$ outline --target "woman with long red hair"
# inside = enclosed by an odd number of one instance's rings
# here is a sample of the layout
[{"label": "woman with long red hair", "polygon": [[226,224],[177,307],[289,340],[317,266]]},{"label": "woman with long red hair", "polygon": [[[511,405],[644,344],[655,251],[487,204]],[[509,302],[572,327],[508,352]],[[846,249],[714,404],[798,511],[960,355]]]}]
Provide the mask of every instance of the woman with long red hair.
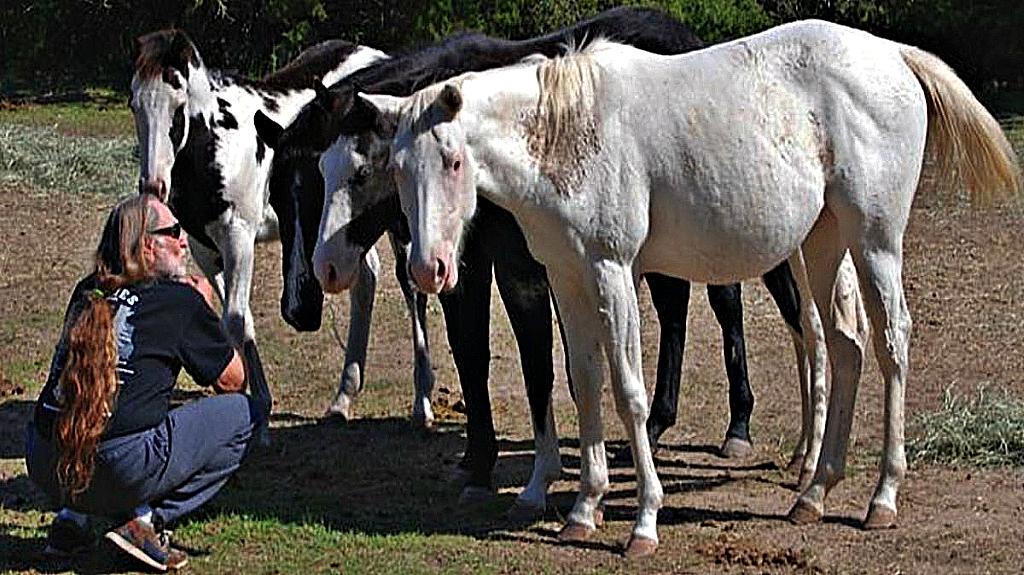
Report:
[{"label": "woman with long red hair", "polygon": [[[26,462],[31,478],[61,507],[48,535],[47,552],[60,556],[91,550],[95,543],[90,514],[119,520],[120,525],[106,533],[106,539],[158,570],[177,569],[187,562],[185,553],[170,546],[164,526],[199,507],[216,493],[240,465],[263,413],[244,392],[246,371],[210,306],[212,290],[206,280],[186,274],[187,238],[168,208],[153,196],[146,194],[121,200],[108,215],[96,253],[94,270],[73,289],[48,377],[27,432]],[[218,394],[170,410],[170,396],[182,367],[198,384],[211,386]]]}]

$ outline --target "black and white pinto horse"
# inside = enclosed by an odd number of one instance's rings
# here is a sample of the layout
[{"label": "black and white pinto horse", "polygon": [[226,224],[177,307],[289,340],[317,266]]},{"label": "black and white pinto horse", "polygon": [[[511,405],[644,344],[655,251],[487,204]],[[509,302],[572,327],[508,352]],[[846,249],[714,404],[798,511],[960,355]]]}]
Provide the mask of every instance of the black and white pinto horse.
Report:
[{"label": "black and white pinto horse", "polygon": [[[551,55],[562,52],[562,45],[581,45],[585,38],[608,36],[666,54],[686,52],[702,45],[683,25],[657,11],[622,8],[608,11],[568,29],[533,40],[512,43],[471,34],[452,38],[438,45],[364,68],[318,95],[285,131],[263,118],[256,118],[257,129],[276,149],[274,179],[286,184],[301,180],[305,186],[291,186],[295,204],[308,206],[298,211],[310,219],[295,226],[295,231],[319,229],[319,237],[295,238],[294,243],[317,241],[312,264],[322,285],[330,292],[346,289],[358,275],[358,263],[386,229],[406,230],[394,187],[384,171],[391,142],[376,123],[373,111],[353,98],[357,89],[403,96],[426,84],[464,72],[513,63],[531,54]],[[517,502],[523,508],[543,508],[547,486],[561,468],[549,406],[552,376],[549,290],[545,271],[528,252],[522,233],[507,212],[483,201],[465,240],[459,267],[463,280],[454,292],[440,295],[468,410],[468,446],[463,464],[469,471],[466,493],[489,488],[497,451],[487,389],[489,303],[492,268],[519,345],[533,421],[537,451],[533,476]],[[647,277],[661,326],[661,340],[655,408],[646,428],[653,444],[674,423],[680,378],[689,286],[686,281],[651,273]],[[750,445],[749,418],[753,403],[746,372],[739,284],[709,287],[709,300],[722,327],[730,392],[731,418],[723,453],[740,454]],[[812,469],[824,430],[824,390],[816,395],[817,409],[811,409],[807,368],[801,368],[804,425],[795,458]],[[795,333],[799,358],[802,348],[798,323],[799,303],[790,271],[785,264],[765,275],[765,282]],[[318,158],[325,183],[318,185],[307,177],[293,178],[281,173],[311,173]],[[405,286],[403,264],[396,270]]]},{"label": "black and white pinto horse", "polygon": [[[131,101],[141,153],[139,188],[167,201],[189,235],[190,244],[197,263],[215,287],[224,304],[223,323],[233,340],[254,350],[255,333],[250,307],[255,242],[283,238],[283,267],[287,280],[281,300],[282,316],[295,328],[304,331],[319,329],[323,294],[314,276],[303,273],[312,245],[290,243],[297,233],[290,228],[299,222],[289,195],[274,195],[268,182],[273,153],[257,135],[251,119],[257,111],[287,125],[316,92],[310,87],[322,80],[332,82],[387,56],[380,51],[338,40],[325,42],[309,49],[280,70],[259,82],[206,67],[196,47],[182,30],[163,30],[139,37]],[[362,384],[376,278],[380,266],[375,252],[371,250],[362,264],[363,272],[351,299],[352,308],[344,368],[336,398],[327,412],[341,411]],[[433,381],[421,307],[412,317],[416,362],[413,417],[428,423],[432,418],[429,399]],[[300,313],[300,301],[303,310],[315,306],[316,314]]]},{"label": "black and white pinto horse", "polygon": [[[802,523],[822,518],[825,495],[842,479],[861,361],[857,343],[833,324],[831,307],[838,270],[847,250],[852,254],[885,390],[884,445],[878,483],[870,502],[864,527],[881,528],[895,525],[897,492],[905,474],[904,403],[911,321],[902,285],[903,236],[923,169],[941,177],[959,177],[974,196],[1020,193],[1020,166],[999,125],[946,65],[923,51],[834,24],[810,21],[781,26],[753,36],[681,56],[658,56],[627,45],[599,42],[572,56],[461,76],[404,98],[382,95],[364,96],[380,113],[381,123],[396,126],[390,160],[412,236],[409,273],[423,292],[449,290],[458,283],[457,247],[481,195],[513,212],[531,248],[548,270],[564,324],[580,416],[581,469],[579,494],[560,537],[569,540],[585,540],[600,522],[600,502],[610,487],[604,451],[600,398],[606,358],[618,413],[630,436],[636,467],[639,509],[626,552],[633,557],[653,553],[658,545],[657,514],[664,498],[644,426],[648,411],[643,381],[636,287],[642,273],[656,271],[713,283],[755,277],[788,259],[801,295],[801,325],[815,381],[823,384],[828,361],[833,373],[824,448],[811,485],[798,498],[789,519]],[[938,161],[924,166],[926,145]]]}]

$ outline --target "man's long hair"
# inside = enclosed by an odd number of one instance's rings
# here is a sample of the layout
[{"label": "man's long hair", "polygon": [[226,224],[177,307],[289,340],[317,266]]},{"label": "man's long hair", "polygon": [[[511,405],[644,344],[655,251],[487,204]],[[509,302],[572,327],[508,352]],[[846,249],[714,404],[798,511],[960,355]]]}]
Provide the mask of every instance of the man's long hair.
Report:
[{"label": "man's long hair", "polygon": [[89,487],[93,475],[97,446],[114,407],[118,385],[116,369],[118,356],[112,309],[107,297],[122,287],[142,281],[149,277],[150,271],[143,254],[144,233],[157,221],[157,213],[150,203],[157,200],[147,194],[131,196],[119,202],[107,218],[95,256],[95,274],[98,290],[91,291],[84,302],[76,303],[80,313],[70,314],[62,336],[67,338],[67,359],[59,380],[62,409],[56,421],[56,432],[60,447],[57,475],[66,497],[72,501]]}]

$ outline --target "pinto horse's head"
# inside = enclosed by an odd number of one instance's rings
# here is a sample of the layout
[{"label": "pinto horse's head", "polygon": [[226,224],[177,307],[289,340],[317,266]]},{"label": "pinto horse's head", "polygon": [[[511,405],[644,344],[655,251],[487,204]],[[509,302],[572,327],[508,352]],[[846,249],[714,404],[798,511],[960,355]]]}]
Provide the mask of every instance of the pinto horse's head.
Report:
[{"label": "pinto horse's head", "polygon": [[474,176],[466,154],[466,136],[460,115],[462,96],[460,89],[455,83],[425,89],[407,98],[359,94],[380,115],[380,123],[396,126],[389,169],[399,190],[402,208],[408,221],[412,239],[412,247],[409,257],[409,271],[420,290],[430,294],[453,289],[458,281],[458,251],[466,221],[471,218],[476,208],[476,196]]},{"label": "pinto horse's head", "polygon": [[[364,255],[387,229],[396,229],[401,221],[396,192],[384,169],[387,163],[391,132],[381,132],[373,122],[375,111],[356,98],[354,86],[343,81],[329,89],[317,85],[317,95],[285,129],[258,113],[255,122],[259,136],[275,150],[272,172],[271,196],[290,196],[295,207],[292,225],[282,221],[282,240],[284,244],[305,245],[312,257],[308,264],[324,290],[333,294],[350,288],[355,280]],[[287,272],[285,281],[290,283],[295,272]],[[291,269],[300,270],[301,266],[295,265]]]},{"label": "pinto horse's head", "polygon": [[185,33],[179,30],[161,30],[137,38],[135,70],[131,85],[132,94],[130,102],[134,117],[140,154],[139,192],[151,192],[165,202],[170,191],[171,171],[176,155],[183,147],[188,137],[189,119],[189,79],[202,65],[198,52]]}]

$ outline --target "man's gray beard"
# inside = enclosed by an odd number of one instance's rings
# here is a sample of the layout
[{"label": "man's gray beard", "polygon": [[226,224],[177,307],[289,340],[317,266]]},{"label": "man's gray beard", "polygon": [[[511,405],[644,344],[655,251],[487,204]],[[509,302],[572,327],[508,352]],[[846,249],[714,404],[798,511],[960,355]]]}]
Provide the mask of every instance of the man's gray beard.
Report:
[{"label": "man's gray beard", "polygon": [[180,265],[175,266],[168,264],[166,259],[160,258],[154,264],[153,275],[158,278],[169,279],[176,279],[184,277],[188,275],[187,270],[187,257],[182,259]]}]

